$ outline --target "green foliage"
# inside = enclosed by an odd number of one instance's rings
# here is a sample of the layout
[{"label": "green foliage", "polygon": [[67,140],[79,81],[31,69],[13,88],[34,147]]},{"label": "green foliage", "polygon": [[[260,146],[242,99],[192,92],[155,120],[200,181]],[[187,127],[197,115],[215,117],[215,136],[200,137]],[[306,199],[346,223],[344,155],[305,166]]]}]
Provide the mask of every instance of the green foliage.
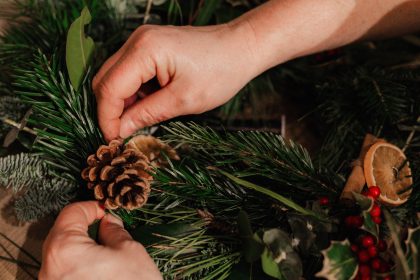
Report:
[{"label": "green foliage", "polygon": [[277,279],[300,279],[302,275],[302,264],[299,256],[292,246],[292,242],[287,233],[279,229],[271,229],[263,232],[262,240],[266,247],[263,252],[261,259],[263,271],[269,275]]},{"label": "green foliage", "polygon": [[322,251],[322,253],[324,256],[324,262],[322,271],[318,272],[315,276],[325,278],[329,280],[342,280],[353,279],[356,275],[358,267],[358,263],[352,251],[351,250],[349,241],[347,239],[341,242],[335,241],[332,242],[330,247]]},{"label": "green foliage", "polygon": [[34,148],[41,153],[48,163],[58,170],[71,174],[73,179],[77,178],[87,156],[95,151],[99,145],[103,143],[102,136],[96,123],[95,100],[90,91],[90,85],[86,78],[80,93],[75,91],[63,74],[54,54],[49,61],[43,53],[39,52],[22,68],[16,69],[14,87],[16,92],[24,103],[32,106],[33,113],[29,123],[35,126],[37,138]]},{"label": "green foliage", "polygon": [[20,153],[21,154],[11,155],[0,158],[0,186],[7,188],[12,188],[13,192],[17,192],[25,188],[31,188],[47,178],[44,177],[48,174],[48,169],[44,162],[36,155]]},{"label": "green foliage", "polygon": [[91,21],[91,16],[89,11],[86,6],[82,11],[80,17],[73,22],[70,27],[68,33],[66,43],[66,63],[70,80],[74,89],[78,90],[88,69],[90,62],[94,49],[94,42],[91,37],[86,37],[84,29],[86,24],[87,26]]},{"label": "green foliage", "polygon": [[50,179],[45,179],[37,184],[28,189],[26,193],[17,198],[15,205],[15,211],[19,220],[24,221],[30,221],[37,220],[48,214],[57,213],[73,199],[75,198],[77,185],[72,181],[62,178],[54,177]]},{"label": "green foliage", "polygon": [[180,123],[173,123],[164,129],[170,134],[164,136],[170,141],[183,143],[190,146],[196,153],[193,154],[194,159],[206,165],[220,167],[238,177],[263,177],[272,181],[271,189],[283,194],[300,193],[305,193],[305,198],[321,194],[338,192],[340,186],[336,183],[342,183],[335,173],[315,168],[307,151],[301,146],[291,141],[286,140],[276,134],[252,131],[243,131],[235,133],[226,132],[218,133],[207,127],[202,127],[193,123],[187,125]]},{"label": "green foliage", "polygon": [[0,186],[12,189],[16,193],[20,194],[15,204],[15,210],[19,219],[24,221],[35,220],[44,216],[52,212],[56,212],[62,209],[65,205],[69,203],[70,199],[74,198],[77,185],[73,182],[63,178],[53,175],[45,162],[37,156],[32,154],[27,154],[21,153],[0,158]]}]

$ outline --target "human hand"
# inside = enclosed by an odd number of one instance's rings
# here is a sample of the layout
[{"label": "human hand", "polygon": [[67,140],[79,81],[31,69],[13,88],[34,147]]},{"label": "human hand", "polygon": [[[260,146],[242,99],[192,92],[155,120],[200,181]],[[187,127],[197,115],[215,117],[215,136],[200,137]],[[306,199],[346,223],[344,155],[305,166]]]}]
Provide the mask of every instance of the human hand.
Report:
[{"label": "human hand", "polygon": [[[142,26],[135,31],[121,49],[108,59],[99,71],[93,81],[93,88],[97,99],[99,124],[107,141],[120,136],[124,138],[141,128],[181,115],[201,113],[212,109],[226,102],[236,94],[247,82],[259,73],[253,61],[252,40],[249,39],[249,31],[246,25],[225,24],[207,27]],[[156,77],[162,89],[138,101],[137,93],[141,85],[155,77]]]},{"label": "human hand", "polygon": [[[39,280],[60,279],[138,279],[150,280],[162,279],[161,274],[143,246],[132,239],[130,235],[123,227],[122,221],[110,214],[105,214],[104,210],[100,208],[98,202],[89,201],[75,203],[65,207],[58,217],[43,246],[42,266],[39,275]],[[101,219],[99,230],[99,238],[101,245],[99,245],[87,235],[88,226],[97,219]]]}]

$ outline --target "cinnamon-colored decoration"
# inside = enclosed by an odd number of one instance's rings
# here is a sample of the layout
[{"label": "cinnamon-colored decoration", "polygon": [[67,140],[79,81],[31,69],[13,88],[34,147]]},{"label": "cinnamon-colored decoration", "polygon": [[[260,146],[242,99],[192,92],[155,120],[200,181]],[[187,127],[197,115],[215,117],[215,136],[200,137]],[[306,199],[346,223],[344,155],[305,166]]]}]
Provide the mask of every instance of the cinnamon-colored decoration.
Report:
[{"label": "cinnamon-colored decoration", "polygon": [[122,139],[113,140],[107,145],[100,146],[96,153],[89,156],[87,160],[88,167],[83,170],[81,175],[83,179],[88,182],[88,188],[93,190],[95,198],[103,203],[107,209],[116,209],[120,207],[129,210],[140,208],[146,203],[150,193],[150,185],[152,178],[153,167],[159,167],[167,163],[166,158],[162,155],[164,154],[169,158],[175,160],[179,159],[178,155],[171,147],[152,136],[140,135],[132,138],[125,146]]},{"label": "cinnamon-colored decoration", "polygon": [[366,154],[370,147],[374,144],[378,142],[386,142],[382,139],[380,139],[371,134],[367,134],[364,139],[361,150],[359,156],[353,163],[353,168],[351,173],[345,185],[340,197],[340,200],[344,201],[353,200],[352,192],[361,193],[363,188],[366,183],[363,166],[363,161]]}]

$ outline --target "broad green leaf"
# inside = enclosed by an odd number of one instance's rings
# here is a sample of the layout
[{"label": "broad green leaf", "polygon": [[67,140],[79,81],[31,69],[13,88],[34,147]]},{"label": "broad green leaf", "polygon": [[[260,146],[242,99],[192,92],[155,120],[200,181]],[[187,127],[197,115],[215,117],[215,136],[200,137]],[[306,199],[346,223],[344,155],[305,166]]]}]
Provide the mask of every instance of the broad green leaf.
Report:
[{"label": "broad green leaf", "polygon": [[317,273],[315,277],[321,277],[325,278],[329,280],[344,280],[353,279],[357,273],[358,267],[358,262],[350,248],[350,243],[347,239],[343,241],[332,241],[330,247],[322,251],[324,257],[322,270]]},{"label": "broad green leaf", "polygon": [[261,260],[263,271],[268,275],[277,279],[282,279],[282,275],[279,267],[275,261],[271,252],[266,248],[265,248],[261,256]]},{"label": "broad green leaf", "polygon": [[73,87],[78,90],[82,82],[84,76],[88,68],[94,49],[94,42],[92,38],[86,36],[84,31],[85,25],[89,24],[91,20],[91,16],[89,11],[86,6],[82,11],[80,17],[75,20],[71,25],[68,32],[67,36],[66,49],[66,60],[67,68],[70,80]]},{"label": "broad green leaf", "polygon": [[259,238],[257,234],[253,234],[249,220],[249,219],[245,211],[240,211],[238,217],[238,228],[239,234],[242,240],[242,244],[243,248],[242,249],[244,258],[246,262],[253,262],[259,259],[263,250],[262,242]]},{"label": "broad green leaf", "polygon": [[271,229],[263,232],[263,241],[266,247],[261,257],[263,271],[269,275],[278,279],[285,279],[289,280],[300,279],[303,271],[302,264],[298,254],[294,250],[292,246],[291,241],[287,233],[279,229]]}]

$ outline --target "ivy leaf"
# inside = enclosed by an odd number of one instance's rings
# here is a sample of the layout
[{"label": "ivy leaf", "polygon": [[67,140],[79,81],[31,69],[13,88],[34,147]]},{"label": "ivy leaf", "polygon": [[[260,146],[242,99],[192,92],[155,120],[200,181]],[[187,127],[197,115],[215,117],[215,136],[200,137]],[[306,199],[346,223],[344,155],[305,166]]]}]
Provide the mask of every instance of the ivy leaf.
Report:
[{"label": "ivy leaf", "polygon": [[74,89],[78,90],[82,82],[84,76],[88,68],[94,49],[94,40],[90,37],[86,37],[84,30],[85,26],[91,22],[91,14],[86,6],[82,11],[80,17],[75,20],[71,25],[68,32],[67,36],[66,49],[66,60],[67,68],[70,80],[72,85]]},{"label": "ivy leaf", "polygon": [[379,226],[375,223],[374,223],[370,214],[370,210],[371,210],[374,204],[374,202],[372,198],[364,196],[358,193],[353,192],[353,195],[356,201],[356,202],[360,207],[362,211],[362,213],[361,214],[364,220],[363,224],[361,228],[362,229],[370,233],[377,238],[378,238],[379,230]]},{"label": "ivy leaf", "polygon": [[317,273],[315,277],[321,277],[325,278],[329,280],[342,280],[353,279],[357,272],[358,267],[358,263],[351,250],[350,243],[347,239],[343,241],[332,241],[331,245],[326,249],[322,251],[324,257],[322,270]]},{"label": "ivy leaf", "polygon": [[291,243],[291,240],[285,232],[279,229],[271,229],[263,232],[263,241],[266,247],[261,256],[262,267],[264,272],[270,276],[279,279],[287,279],[289,280],[300,279],[303,271],[302,264],[298,254],[294,250]]}]

